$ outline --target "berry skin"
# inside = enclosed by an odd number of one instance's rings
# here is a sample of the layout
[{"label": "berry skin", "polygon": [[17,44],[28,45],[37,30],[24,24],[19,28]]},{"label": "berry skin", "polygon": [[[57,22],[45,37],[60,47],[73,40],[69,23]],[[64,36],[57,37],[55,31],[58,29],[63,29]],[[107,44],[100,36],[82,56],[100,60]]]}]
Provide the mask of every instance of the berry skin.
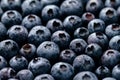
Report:
[{"label": "berry skin", "polygon": [[77,38],[79,39],[73,39],[70,43],[69,48],[74,51],[74,52],[78,54],[82,54],[82,51],[83,53],[85,49],[87,45],[87,44],[85,40],[81,39]]},{"label": "berry skin", "polygon": [[103,20],[106,24],[106,25],[110,24],[115,23],[118,21],[118,17],[117,12],[114,8],[108,7],[106,7],[102,9],[99,14],[99,18]]},{"label": "berry skin", "polygon": [[6,40],[4,40],[0,42],[0,55],[4,57],[4,58],[8,60],[14,56],[18,54],[19,50],[19,46],[18,45],[15,41],[8,39]]},{"label": "berry skin", "polygon": [[16,78],[18,78],[20,80],[33,80],[34,78],[34,77],[31,71],[26,69],[22,69],[24,70],[19,71],[16,76]]},{"label": "berry skin", "polygon": [[34,80],[55,80],[51,75],[47,74],[43,74],[39,75],[37,77],[36,76]]},{"label": "berry skin", "polygon": [[75,59],[76,55],[77,54],[72,51],[73,50],[68,49],[63,50],[60,54],[60,61],[65,62],[71,64],[72,64],[74,59]]},{"label": "berry skin", "polygon": [[21,24],[22,20],[22,17],[20,13],[14,10],[9,10],[7,11],[3,14],[1,18],[1,22],[8,28],[9,28],[14,25],[18,25]]},{"label": "berry skin", "polygon": [[100,11],[104,6],[103,7],[103,2],[100,0],[89,0],[86,5],[86,11],[89,12],[94,13],[92,14],[98,15]]},{"label": "berry skin", "polygon": [[109,42],[107,37],[104,33],[100,32],[98,32],[90,34],[87,41],[89,44],[94,43],[99,44],[102,48],[106,49],[108,45],[108,41]]},{"label": "berry skin", "polygon": [[105,66],[99,66],[96,70],[95,72],[99,79],[103,79],[103,78],[111,76],[111,73],[109,69]]},{"label": "berry skin", "polygon": [[69,38],[71,38],[69,34],[65,31],[60,30],[55,32],[54,32],[51,37],[51,41],[56,42],[54,43],[58,44],[61,49],[67,49],[69,45],[71,39]]},{"label": "berry skin", "polygon": [[113,24],[111,24],[106,27],[105,32],[108,37],[108,38],[112,39],[111,38],[117,35],[120,35],[120,25],[115,23]]},{"label": "berry skin", "polygon": [[120,75],[119,77],[120,73],[120,64],[119,64],[115,66],[114,67],[112,71],[112,76],[118,80],[120,79]]},{"label": "berry skin", "polygon": [[48,21],[46,25],[46,26],[53,34],[55,31],[62,30],[63,30],[63,24],[61,20],[57,19],[52,19]]},{"label": "berry skin", "polygon": [[0,79],[3,80],[9,80],[7,79],[11,78],[15,77],[16,73],[14,69],[13,71],[13,69],[9,67],[6,67],[0,70]]},{"label": "berry skin", "polygon": [[28,68],[33,74],[35,76],[42,74],[50,73],[49,72],[51,68],[51,65],[49,61],[46,59],[41,57],[37,57],[37,58],[32,59],[29,64],[28,67]]},{"label": "berry skin", "polygon": [[59,57],[60,50],[58,45],[55,43],[50,41],[46,41],[42,43],[41,43],[37,49],[37,56],[46,58],[47,59],[51,61],[57,60]]},{"label": "berry skin", "polygon": [[120,35],[115,35],[117,36],[112,37],[110,41],[109,42],[109,47],[116,50],[120,51],[120,44],[119,46],[120,42]]},{"label": "berry skin", "polygon": [[72,78],[74,74],[74,69],[70,64],[62,62],[59,62],[55,64],[52,66],[51,73],[51,75],[57,80],[72,80]]},{"label": "berry skin", "polygon": [[0,41],[4,40],[6,38],[7,30],[4,24],[0,22]]},{"label": "berry skin", "polygon": [[2,9],[1,8],[0,6],[0,19],[3,14],[4,13]]},{"label": "berry skin", "polygon": [[82,19],[83,25],[87,26],[87,25],[91,20],[95,19],[95,15],[89,12],[85,12],[82,16]]},{"label": "berry skin", "polygon": [[75,72],[88,71],[93,71],[95,67],[95,63],[93,59],[87,55],[82,54],[82,55],[77,56],[74,60],[73,62],[73,66],[75,70]]},{"label": "berry skin", "polygon": [[101,79],[103,80],[117,80],[115,78],[111,77],[107,77],[105,78]]},{"label": "berry skin", "polygon": [[63,1],[60,7],[61,11],[64,16],[75,15],[80,16],[83,12],[83,6],[81,2],[82,1],[74,0],[67,0]]},{"label": "berry skin", "polygon": [[61,12],[58,6],[54,5],[48,5],[46,6],[42,9],[41,15],[42,19],[42,20],[46,22],[50,20],[51,19],[56,18],[60,18]]},{"label": "berry skin", "polygon": [[18,55],[16,56],[14,56],[14,57],[10,59],[9,63],[12,68],[17,71],[27,68],[28,64],[28,61],[26,60],[27,59],[22,56]]},{"label": "berry skin", "polygon": [[27,30],[24,26],[19,25],[16,25],[12,26],[9,30],[8,28],[7,34],[9,38],[15,41],[19,44],[24,44],[24,43],[27,39],[28,35],[28,31]]},{"label": "berry skin", "polygon": [[105,30],[105,24],[103,20],[98,19],[95,19],[91,20],[88,24],[88,29],[90,33],[99,32],[104,32]]},{"label": "berry skin", "polygon": [[35,46],[39,46],[42,42],[49,40],[50,40],[51,34],[50,30],[47,28],[43,26],[36,26],[34,27],[33,27],[30,31],[28,35],[28,42],[35,45]]},{"label": "berry skin", "polygon": [[36,48],[35,45],[27,43],[28,44],[24,44],[21,48],[19,52],[20,54],[20,55],[24,56],[27,60],[31,60],[34,56],[35,57],[36,52]]},{"label": "berry skin", "polygon": [[81,72],[76,75],[75,76],[73,79],[74,80],[98,80],[97,76],[93,73],[89,71],[85,71]]},{"label": "berry skin", "polygon": [[41,20],[37,15],[31,14],[25,17],[24,18],[22,21],[22,25],[28,29],[29,30],[30,30],[35,26],[41,25],[42,24]]},{"label": "berry skin", "polygon": [[20,79],[10,78],[7,80],[18,80]]},{"label": "berry skin", "polygon": [[81,28],[77,28],[74,32],[74,38],[78,38],[87,39],[90,33],[88,29],[84,27],[79,27]]},{"label": "berry skin", "polygon": [[7,67],[8,64],[5,58],[1,56],[0,57],[0,70],[5,67]]},{"label": "berry skin", "polygon": [[90,56],[94,59],[98,59],[96,60],[100,59],[103,53],[103,51],[101,47],[100,45],[99,47],[99,45],[95,43],[92,43],[88,45],[87,46],[85,50],[85,53]]},{"label": "berry skin", "polygon": [[112,7],[116,9],[118,8],[120,4],[120,0],[105,0],[105,6],[110,7]]},{"label": "berry skin", "polygon": [[82,25],[82,20],[79,16],[73,15],[69,15],[71,16],[66,17],[63,22],[64,29],[69,33],[75,32],[73,31],[75,30]]},{"label": "berry skin", "polygon": [[[43,6],[39,0],[24,0],[24,1],[21,6],[22,8],[23,16],[30,15],[28,14],[33,14],[40,15],[41,13],[41,9],[42,11]],[[38,6],[39,6],[39,7],[38,8]]]},{"label": "berry skin", "polygon": [[43,6],[52,5],[52,4],[57,5],[59,5],[60,1],[61,0],[48,0],[50,1],[46,0],[41,0],[41,4],[43,4]]},{"label": "berry skin", "polygon": [[102,56],[101,59],[101,63],[105,66],[109,68],[112,68],[119,63],[120,59],[120,52],[116,50],[110,49],[106,51],[105,52]]},{"label": "berry skin", "polygon": [[1,0],[1,4],[0,2],[1,8],[5,11],[10,10],[14,10],[21,11],[21,0]]}]

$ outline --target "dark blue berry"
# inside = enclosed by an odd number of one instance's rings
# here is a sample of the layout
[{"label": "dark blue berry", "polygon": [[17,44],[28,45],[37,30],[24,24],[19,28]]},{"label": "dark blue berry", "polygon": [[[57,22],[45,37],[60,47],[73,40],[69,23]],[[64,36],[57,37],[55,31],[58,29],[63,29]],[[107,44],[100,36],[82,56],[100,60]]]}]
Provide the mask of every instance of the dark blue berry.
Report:
[{"label": "dark blue berry", "polygon": [[41,43],[37,49],[37,56],[46,58],[50,60],[51,61],[57,60],[59,57],[60,51],[59,47],[56,43],[49,41],[44,41],[46,42]]},{"label": "dark blue berry", "polygon": [[35,59],[31,60],[28,66],[28,68],[33,74],[33,75],[37,76],[37,75],[49,73],[50,69],[51,69],[51,65],[49,61],[47,59],[40,57],[36,57],[38,58],[33,58]]},{"label": "dark blue berry", "polygon": [[95,67],[95,63],[93,59],[87,55],[82,54],[82,55],[77,56],[74,60],[73,62],[73,66],[75,70],[75,72],[78,72],[76,73],[83,71],[93,71]]},{"label": "dark blue berry", "polygon": [[21,24],[22,20],[22,15],[18,12],[14,10],[9,10],[5,12],[4,13],[1,18],[1,22],[8,28],[14,25],[18,25]]},{"label": "dark blue berry", "polygon": [[42,42],[49,40],[50,40],[51,34],[50,30],[47,28],[43,26],[36,26],[32,28],[29,33],[28,38],[28,42],[35,45],[35,46],[39,46]]},{"label": "dark blue berry", "polygon": [[24,18],[22,21],[22,25],[28,29],[29,30],[30,30],[35,26],[41,25],[42,24],[41,20],[37,15],[31,14],[25,17]]},{"label": "dark blue berry", "polygon": [[60,62],[56,63],[56,64],[52,66],[51,73],[52,76],[57,80],[72,80],[72,78],[74,74],[74,69],[70,64],[62,62]]},{"label": "dark blue berry", "polygon": [[12,68],[17,71],[27,68],[28,64],[28,62],[26,58],[22,56],[18,55],[16,56],[14,56],[14,57],[10,59],[9,63]]},{"label": "dark blue berry", "polygon": [[22,80],[33,80],[34,78],[33,74],[30,70],[24,69],[20,71],[19,71],[16,76],[17,79]]}]

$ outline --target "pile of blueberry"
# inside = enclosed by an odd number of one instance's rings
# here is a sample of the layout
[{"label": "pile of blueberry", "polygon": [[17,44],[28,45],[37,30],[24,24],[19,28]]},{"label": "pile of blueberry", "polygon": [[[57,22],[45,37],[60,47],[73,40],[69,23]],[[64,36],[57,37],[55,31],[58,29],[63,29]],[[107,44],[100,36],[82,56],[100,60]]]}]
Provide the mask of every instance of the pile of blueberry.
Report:
[{"label": "pile of blueberry", "polygon": [[0,25],[0,80],[120,80],[120,0],[0,0],[0,20],[1,18]]}]

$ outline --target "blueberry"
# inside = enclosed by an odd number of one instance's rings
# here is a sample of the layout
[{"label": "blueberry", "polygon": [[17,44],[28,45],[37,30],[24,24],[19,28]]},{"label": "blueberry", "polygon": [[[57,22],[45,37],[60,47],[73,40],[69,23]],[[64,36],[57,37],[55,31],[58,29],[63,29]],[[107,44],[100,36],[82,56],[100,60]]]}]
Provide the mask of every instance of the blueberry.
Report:
[{"label": "blueberry", "polygon": [[7,34],[9,38],[15,41],[19,44],[25,44],[23,43],[27,40],[28,36],[28,32],[27,29],[23,26],[19,25],[16,25],[12,26],[9,30],[8,28]]},{"label": "blueberry", "polygon": [[14,25],[18,25],[21,24],[22,18],[21,14],[18,12],[14,10],[9,10],[7,11],[3,14],[1,18],[1,22],[8,28]]},{"label": "blueberry", "polygon": [[0,2],[1,8],[5,11],[10,10],[14,10],[21,11],[21,0],[1,0],[1,4]]},{"label": "blueberry", "polygon": [[87,44],[85,40],[81,39],[77,38],[79,39],[73,39],[70,43],[69,48],[78,54],[82,54],[82,51],[83,53],[85,49],[87,45]]},{"label": "blueberry", "polygon": [[36,52],[36,48],[35,45],[27,43],[28,44],[24,44],[21,48],[19,52],[20,54],[20,55],[24,56],[27,60],[31,60],[34,56],[35,57]]},{"label": "blueberry", "polygon": [[81,1],[75,0],[67,0],[63,1],[60,7],[61,11],[64,16],[73,15],[75,15],[80,16],[83,12],[83,6]]},{"label": "blueberry", "polygon": [[93,43],[97,43],[98,44],[104,49],[106,49],[108,46],[108,42],[109,42],[107,37],[104,33],[100,32],[98,32],[90,34],[87,41],[89,44]]},{"label": "blueberry", "polygon": [[36,76],[34,80],[56,80],[49,74],[42,74],[40,75],[38,75],[37,78]]},{"label": "blueberry", "polygon": [[0,79],[3,80],[9,80],[7,79],[11,78],[15,77],[16,73],[14,69],[13,71],[13,69],[9,67],[6,67],[0,70]]},{"label": "blueberry", "polygon": [[35,59],[31,60],[28,66],[28,68],[33,74],[33,75],[37,76],[37,75],[49,73],[50,69],[51,69],[51,65],[49,61],[47,59],[40,57],[36,57],[38,58],[33,58]]},{"label": "blueberry", "polygon": [[22,8],[23,16],[30,15],[28,14],[33,14],[40,15],[41,11],[43,7],[43,4],[38,0],[24,0],[24,1],[21,6]]},{"label": "blueberry", "polygon": [[33,80],[34,78],[34,77],[31,71],[26,69],[22,69],[24,70],[19,71],[16,76],[16,78],[18,78],[20,80]]},{"label": "blueberry", "polygon": [[42,42],[49,40],[50,40],[51,33],[49,29],[43,26],[36,26],[32,28],[29,33],[28,38],[28,42],[35,45],[35,46],[39,46]]},{"label": "blueberry", "polygon": [[95,15],[94,14],[89,12],[85,12],[82,16],[82,19],[83,25],[87,26],[87,25],[91,20],[95,19]]},{"label": "blueberry", "polygon": [[106,35],[111,39],[113,37],[117,35],[120,35],[120,25],[116,23],[115,23],[108,25],[105,30]]},{"label": "blueberry", "polygon": [[115,23],[118,21],[118,17],[117,12],[114,8],[108,7],[106,7],[102,9],[99,14],[99,18],[103,20],[106,24],[106,25],[110,24]]},{"label": "blueberry", "polygon": [[120,64],[119,64],[115,66],[114,67],[112,71],[112,76],[118,80],[120,79],[120,75],[119,77],[120,73]]},{"label": "blueberry", "polygon": [[117,80],[115,78],[111,77],[107,77],[105,78],[101,79],[103,80]]},{"label": "blueberry", "polygon": [[106,50],[104,54],[102,55],[101,59],[101,63],[107,67],[110,68],[112,68],[119,63],[120,59],[120,52],[116,51],[118,50],[108,49],[110,50]]},{"label": "blueberry", "polygon": [[48,21],[46,25],[46,26],[52,33],[59,30],[63,30],[63,24],[61,20],[57,19],[52,19]]},{"label": "blueberry", "polygon": [[96,15],[99,14],[100,10],[104,7],[103,2],[100,0],[89,0],[86,5],[86,11],[90,12]]},{"label": "blueberry", "polygon": [[50,1],[46,0],[41,0],[41,4],[45,5],[43,6],[54,4],[55,5],[59,5],[60,1],[61,0],[48,0]]},{"label": "blueberry", "polygon": [[98,80],[97,76],[93,73],[89,71],[85,71],[78,73],[74,78],[73,80]]},{"label": "blueberry", "polygon": [[120,3],[120,0],[105,0],[105,6],[110,7],[116,8],[115,9],[119,7]]},{"label": "blueberry", "polygon": [[59,62],[55,64],[52,66],[51,73],[51,75],[57,80],[72,80],[72,78],[74,74],[74,69],[70,64],[62,62]]},{"label": "blueberry", "polygon": [[117,36],[112,37],[110,41],[109,42],[109,47],[113,49],[118,50],[120,51],[120,44],[119,46],[120,42],[120,35],[115,35]]},{"label": "blueberry", "polygon": [[42,24],[41,20],[37,15],[31,14],[27,16],[22,20],[22,25],[28,29],[29,30],[30,30],[35,26],[41,25]]},{"label": "blueberry", "polygon": [[6,38],[7,30],[4,24],[0,22],[0,41],[4,40]]},{"label": "blueberry", "polygon": [[27,68],[28,64],[28,62],[25,57],[18,55],[14,56],[14,57],[10,59],[9,63],[12,68],[17,71]]},{"label": "blueberry", "polygon": [[88,45],[87,46],[85,50],[85,53],[90,56],[94,59],[98,59],[96,60],[100,59],[103,53],[102,47],[95,43],[92,43]]},{"label": "blueberry", "polygon": [[76,53],[69,49],[67,49],[63,50],[60,54],[60,61],[65,62],[71,64],[72,64],[74,59],[75,59],[76,55]]},{"label": "blueberry", "polygon": [[111,76],[111,73],[109,69],[105,66],[99,66],[95,71],[95,72],[99,79],[103,79],[103,78]]},{"label": "blueberry", "polygon": [[81,28],[77,28],[74,32],[74,38],[78,38],[87,39],[90,33],[88,29],[84,27],[79,27]]},{"label": "blueberry", "polygon": [[5,40],[4,40],[0,42],[0,55],[4,57],[4,58],[8,60],[9,59],[16,55],[17,53],[18,55],[19,48],[18,44],[14,41],[9,39]]},{"label": "blueberry", "polygon": [[82,25],[82,20],[79,16],[73,15],[69,15],[71,16],[66,17],[64,21],[63,22],[64,29],[69,33],[75,32],[73,31],[75,30]]},{"label": "blueberry", "polygon": [[73,66],[75,70],[75,72],[88,71],[93,71],[95,67],[95,63],[93,59],[87,55],[82,54],[82,55],[77,56],[74,60],[73,62]]},{"label": "blueberry", "polygon": [[60,30],[55,32],[54,32],[51,37],[51,41],[52,41],[59,45],[60,48],[63,49],[68,48],[69,44],[71,39],[69,38],[71,38],[69,34],[65,31]]},{"label": "blueberry", "polygon": [[41,43],[37,49],[37,56],[46,58],[50,60],[51,61],[57,60],[59,57],[60,50],[58,45],[55,43],[50,41],[46,41],[42,43]]},{"label": "blueberry", "polygon": [[58,6],[54,5],[48,5],[46,6],[42,9],[41,15],[42,19],[42,20],[46,22],[50,20],[51,19],[56,18],[60,18],[61,12]]},{"label": "blueberry", "polygon": [[88,23],[88,29],[90,33],[99,32],[104,32],[105,30],[105,26],[106,28],[104,21],[99,19],[94,19]]},{"label": "blueberry", "polygon": [[5,58],[1,56],[0,57],[0,70],[5,67],[7,67],[8,64]]}]

